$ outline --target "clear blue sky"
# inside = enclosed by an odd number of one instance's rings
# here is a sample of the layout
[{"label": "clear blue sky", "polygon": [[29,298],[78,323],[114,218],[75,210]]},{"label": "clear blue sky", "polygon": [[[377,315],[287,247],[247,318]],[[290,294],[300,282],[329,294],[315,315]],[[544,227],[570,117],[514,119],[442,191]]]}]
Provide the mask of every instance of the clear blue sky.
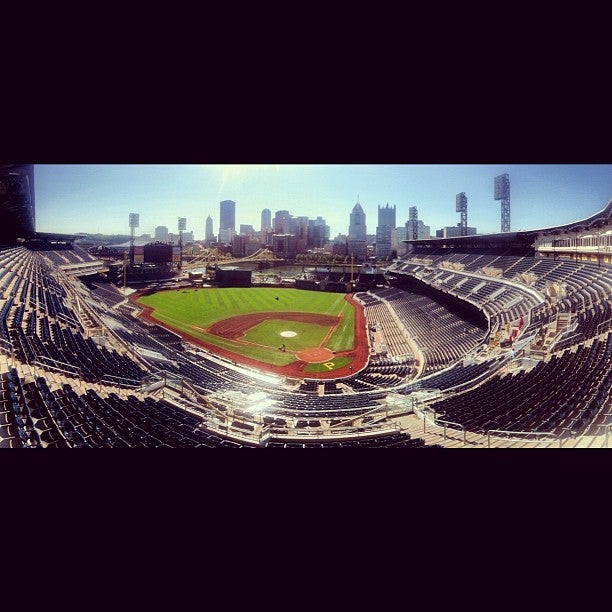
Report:
[{"label": "clear blue sky", "polygon": [[187,230],[193,230],[195,239],[204,239],[205,218],[210,214],[213,220],[213,232],[218,233],[219,201],[229,199],[236,201],[236,225],[251,224],[259,231],[261,209],[287,210],[295,216],[323,217],[331,228],[330,237],[348,233],[349,215],[358,198],[365,212],[368,233],[375,234],[378,205],[397,205],[397,226],[406,223],[409,206],[417,206],[419,218],[433,231],[459,222],[459,214],[455,212],[455,195],[464,191],[468,199],[468,225],[477,228],[479,234],[500,232],[500,202],[493,200],[493,177],[503,173],[511,175],[511,230],[526,230],[566,223],[585,218],[604,207],[612,197],[612,165],[251,165],[35,165],[36,228],[39,232],[129,234],[129,212],[140,213],[140,226],[136,234],[153,233],[156,226],[163,225],[176,234],[179,216],[187,218]]}]

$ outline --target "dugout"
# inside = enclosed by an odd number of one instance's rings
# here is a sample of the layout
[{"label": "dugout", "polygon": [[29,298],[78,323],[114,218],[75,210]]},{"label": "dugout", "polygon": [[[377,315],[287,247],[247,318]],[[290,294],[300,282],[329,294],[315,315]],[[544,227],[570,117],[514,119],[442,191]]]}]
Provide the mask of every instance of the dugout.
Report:
[{"label": "dugout", "polygon": [[218,286],[223,288],[232,287],[252,287],[252,272],[249,270],[225,269],[220,268],[216,270],[215,281]]}]

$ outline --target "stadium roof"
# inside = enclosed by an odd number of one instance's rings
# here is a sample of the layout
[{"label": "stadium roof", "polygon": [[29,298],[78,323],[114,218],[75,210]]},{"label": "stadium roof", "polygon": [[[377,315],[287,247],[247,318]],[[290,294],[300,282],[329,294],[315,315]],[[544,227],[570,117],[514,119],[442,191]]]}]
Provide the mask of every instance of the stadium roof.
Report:
[{"label": "stadium roof", "polygon": [[508,232],[496,234],[485,234],[459,237],[439,238],[434,238],[414,240],[403,240],[404,243],[420,246],[443,247],[470,247],[475,248],[493,246],[521,246],[528,247],[532,245],[538,234],[537,230],[528,232]]},{"label": "stadium roof", "polygon": [[[134,239],[134,246],[145,246],[152,243],[151,238],[145,238],[139,237]],[[118,244],[107,245],[113,248],[131,248],[131,241],[128,241]]]},{"label": "stadium roof", "polygon": [[64,234],[55,233],[35,232],[30,238],[30,240],[37,240],[35,239],[43,240],[49,242],[72,242],[78,239],[83,237],[82,235]]},{"label": "stadium roof", "polygon": [[401,242],[420,246],[479,247],[495,244],[499,246],[510,245],[531,246],[538,236],[569,231],[579,231],[592,228],[597,228],[612,224],[612,199],[603,209],[585,219],[558,226],[522,231],[444,238],[435,238],[414,240],[408,239]]},{"label": "stadium roof", "polygon": [[552,233],[560,231],[587,229],[593,227],[600,227],[612,223],[612,198],[603,209],[585,219],[569,223],[568,224],[533,230],[533,232],[544,234]]}]

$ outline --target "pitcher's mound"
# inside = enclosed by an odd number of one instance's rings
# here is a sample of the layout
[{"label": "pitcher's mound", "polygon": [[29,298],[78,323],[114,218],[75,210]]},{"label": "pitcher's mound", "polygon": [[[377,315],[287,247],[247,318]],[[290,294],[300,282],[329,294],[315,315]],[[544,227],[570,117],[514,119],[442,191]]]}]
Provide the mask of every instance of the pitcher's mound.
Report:
[{"label": "pitcher's mound", "polygon": [[334,357],[334,353],[330,350],[325,348],[316,348],[312,349],[309,349],[295,353],[298,359],[307,363],[317,363],[329,361]]},{"label": "pitcher's mound", "polygon": [[280,336],[289,338],[297,336],[297,333],[293,331],[284,331],[280,333]]}]

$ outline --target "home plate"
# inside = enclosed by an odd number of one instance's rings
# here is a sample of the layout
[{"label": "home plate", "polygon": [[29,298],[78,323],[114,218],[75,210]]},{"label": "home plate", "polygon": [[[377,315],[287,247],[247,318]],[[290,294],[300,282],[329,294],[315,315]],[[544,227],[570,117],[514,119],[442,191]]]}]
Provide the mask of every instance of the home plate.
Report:
[{"label": "home plate", "polygon": [[292,331],[284,331],[280,333],[280,336],[288,338],[294,337],[298,334],[296,332]]}]

